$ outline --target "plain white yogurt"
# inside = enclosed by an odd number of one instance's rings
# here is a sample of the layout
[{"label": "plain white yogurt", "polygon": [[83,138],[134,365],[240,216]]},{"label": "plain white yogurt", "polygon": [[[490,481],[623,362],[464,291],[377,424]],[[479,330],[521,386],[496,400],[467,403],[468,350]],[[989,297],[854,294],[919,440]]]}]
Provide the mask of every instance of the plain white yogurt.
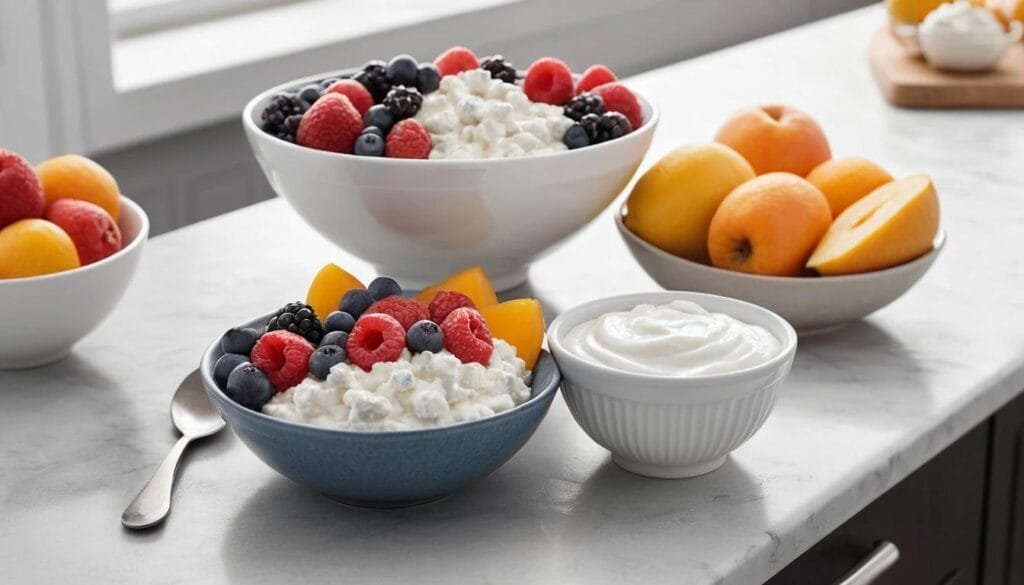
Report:
[{"label": "plain white yogurt", "polygon": [[781,353],[781,342],[763,327],[747,324],[723,313],[710,313],[697,304],[689,301],[676,300],[664,305],[641,304],[629,311],[607,313],[577,326],[570,331],[563,343],[567,350],[584,359],[619,370],[650,375],[683,377],[725,373],[747,369],[767,362]]}]

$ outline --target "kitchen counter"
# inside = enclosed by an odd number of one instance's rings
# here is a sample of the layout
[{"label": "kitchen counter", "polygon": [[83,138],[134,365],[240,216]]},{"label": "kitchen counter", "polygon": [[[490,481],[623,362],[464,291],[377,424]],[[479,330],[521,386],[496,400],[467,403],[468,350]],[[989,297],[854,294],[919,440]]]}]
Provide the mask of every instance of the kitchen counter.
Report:
[{"label": "kitchen counter", "polygon": [[[288,581],[366,583],[664,583],[747,585],[761,583],[1010,400],[1024,388],[1024,182],[1019,165],[1024,156],[1024,112],[899,111],[885,104],[868,73],[866,47],[885,14],[872,7],[638,76],[629,83],[662,107],[662,120],[647,165],[676,144],[707,141],[729,113],[747,104],[780,101],[805,109],[824,125],[836,155],[862,155],[880,162],[896,175],[929,171],[939,191],[949,243],[930,273],[906,296],[870,318],[829,334],[802,339],[792,373],[766,426],[715,473],[691,480],[657,481],[625,473],[576,426],[560,397],[528,446],[500,470],[462,493],[431,505],[401,510],[366,510],[344,507],[277,476],[226,431],[186,455],[168,523],[148,533],[123,531],[118,517],[176,439],[168,418],[168,399],[211,340],[230,325],[302,296],[317,266],[333,260],[368,280],[373,270],[315,236],[280,199],[157,237],[148,246],[137,279],[114,315],[65,361],[42,369],[0,374],[0,583],[279,583]],[[570,306],[601,296],[657,288],[633,261],[613,228],[610,210],[562,248],[533,267],[528,285],[505,296],[535,295],[551,317]]]}]

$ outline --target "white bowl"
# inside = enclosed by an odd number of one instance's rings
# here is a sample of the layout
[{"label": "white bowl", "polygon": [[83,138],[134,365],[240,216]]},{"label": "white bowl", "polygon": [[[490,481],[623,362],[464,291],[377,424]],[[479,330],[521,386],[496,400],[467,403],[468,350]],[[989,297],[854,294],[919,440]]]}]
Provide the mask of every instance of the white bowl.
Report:
[{"label": "white bowl", "polygon": [[[571,412],[577,422],[593,440],[610,451],[615,462],[622,468],[641,475],[660,478],[686,478],[708,473],[722,465],[729,454],[756,433],[770,414],[779,386],[790,370],[797,346],[797,333],[784,319],[765,309],[749,303],[720,296],[680,291],[666,291],[625,295],[606,298],[579,305],[561,314],[548,329],[547,340],[563,376],[562,390]],[[629,310],[641,303],[660,305],[675,300],[692,301],[713,312],[725,313],[744,322],[764,327],[781,342],[782,352],[762,365],[733,373],[688,377],[651,376],[613,369],[576,356],[563,346],[563,340],[574,327],[607,312]]]},{"label": "white bowl", "polygon": [[982,34],[966,34],[947,31],[936,31],[930,32],[918,30],[917,40],[924,57],[932,66],[942,70],[965,72],[977,72],[991,70],[1013,43],[1020,40],[1024,26],[1020,21],[1013,20],[1010,24],[1010,30],[1000,35]]},{"label": "white bowl", "polygon": [[764,307],[779,314],[803,334],[822,332],[862,318],[893,302],[907,291],[925,274],[937,257],[945,242],[945,234],[940,232],[934,242],[932,250],[913,260],[895,267],[861,274],[821,277],[781,277],[756,275],[722,269],[681,258],[658,248],[631,232],[625,225],[621,211],[615,215],[616,225],[632,254],[644,270],[660,285],[669,290],[690,290],[739,298]]},{"label": "white bowl", "polygon": [[289,82],[254,97],[243,111],[243,124],[254,154],[275,192],[284,197],[306,222],[329,241],[375,265],[379,273],[389,275],[410,288],[418,288],[471,265],[482,264],[498,290],[511,288],[526,280],[528,265],[591,221],[625,188],[648,149],[658,120],[658,111],[640,97],[646,122],[631,134],[602,144],[566,152],[499,160],[412,160],[354,156],[303,148],[268,135],[259,128],[259,115],[274,94],[325,77],[338,75],[337,71]]},{"label": "white bowl", "polygon": [[73,345],[99,325],[120,301],[137,268],[149,230],[149,221],[144,211],[135,203],[122,195],[119,223],[123,241],[122,250],[98,262],[69,271],[34,277],[0,280],[0,359],[0,369],[17,369],[35,367],[54,362],[68,355]]}]

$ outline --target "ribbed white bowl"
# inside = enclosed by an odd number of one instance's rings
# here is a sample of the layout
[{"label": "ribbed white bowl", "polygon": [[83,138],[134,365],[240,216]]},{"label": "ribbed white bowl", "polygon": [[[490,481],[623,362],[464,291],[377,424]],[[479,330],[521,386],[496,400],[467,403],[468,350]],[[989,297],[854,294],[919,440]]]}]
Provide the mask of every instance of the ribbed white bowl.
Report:
[{"label": "ribbed white bowl", "polygon": [[[575,307],[559,316],[547,331],[549,344],[563,374],[562,392],[576,421],[593,440],[610,451],[615,462],[626,470],[646,476],[665,478],[691,477],[712,471],[724,463],[728,454],[750,438],[763,425],[773,406],[778,388],[791,368],[798,338],[792,327],[779,316],[756,305],[721,296],[679,291],[670,291],[610,297]],[[764,327],[779,339],[784,349],[779,355],[762,365],[734,373],[682,378],[643,375],[612,369],[577,357],[564,348],[562,341],[575,326],[607,312],[628,310],[641,303],[660,305],[674,300],[694,301],[712,312],[726,313],[742,321]]]}]

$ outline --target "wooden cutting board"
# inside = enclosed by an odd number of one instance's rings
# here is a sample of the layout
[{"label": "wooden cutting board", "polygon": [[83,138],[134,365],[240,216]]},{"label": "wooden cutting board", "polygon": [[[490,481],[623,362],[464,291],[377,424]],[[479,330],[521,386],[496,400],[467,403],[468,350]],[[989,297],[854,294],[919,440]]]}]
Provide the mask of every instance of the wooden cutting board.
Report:
[{"label": "wooden cutting board", "polygon": [[956,74],[943,72],[929,66],[922,57],[911,57],[887,27],[875,33],[869,48],[871,69],[886,99],[894,105],[913,108],[1024,108],[1024,43],[1014,43],[997,65],[996,69],[990,72]]}]

